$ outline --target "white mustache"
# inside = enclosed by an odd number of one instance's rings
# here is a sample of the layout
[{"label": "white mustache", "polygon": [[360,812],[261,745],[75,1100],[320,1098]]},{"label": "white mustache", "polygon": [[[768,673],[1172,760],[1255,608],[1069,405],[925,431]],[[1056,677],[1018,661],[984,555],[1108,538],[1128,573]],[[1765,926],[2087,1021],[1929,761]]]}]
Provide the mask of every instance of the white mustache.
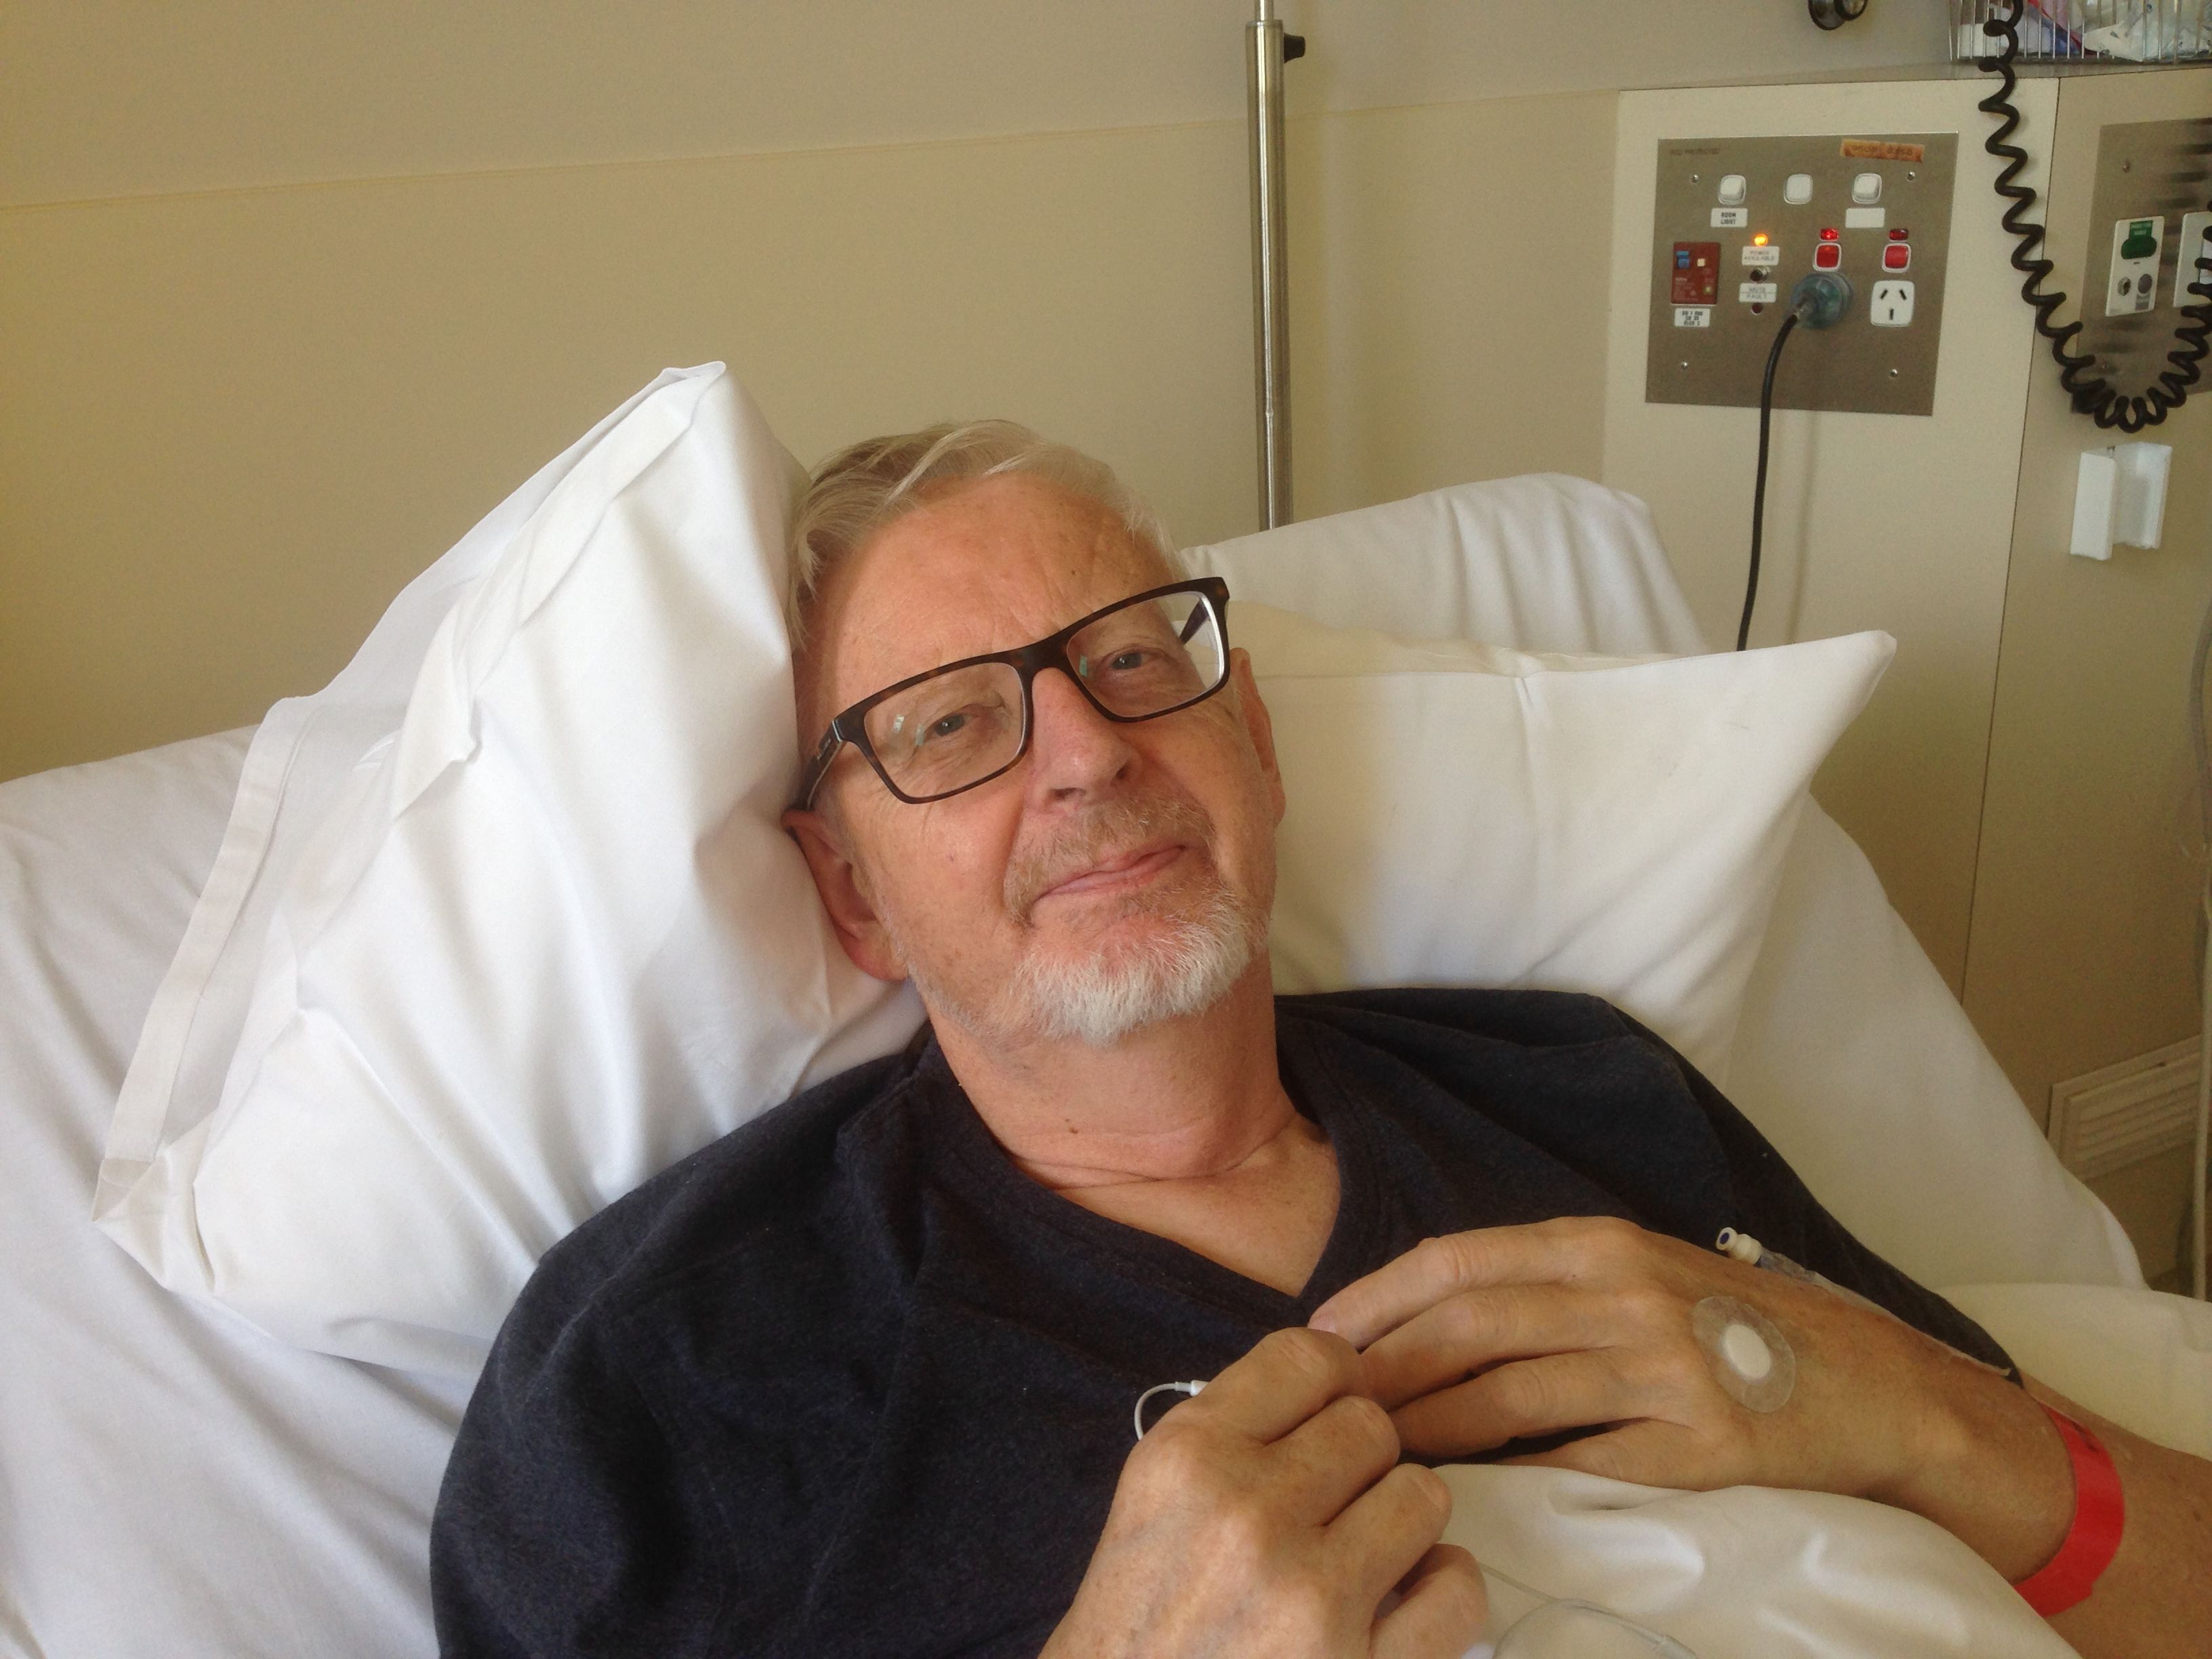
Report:
[{"label": "white mustache", "polygon": [[1146,799],[1107,802],[1085,810],[1084,816],[1043,845],[1018,851],[1010,860],[1003,890],[1007,911],[1025,924],[1036,902],[1053,888],[1146,841],[1165,835],[1211,852],[1213,836],[1212,823],[1197,805],[1184,800],[1156,797]]}]

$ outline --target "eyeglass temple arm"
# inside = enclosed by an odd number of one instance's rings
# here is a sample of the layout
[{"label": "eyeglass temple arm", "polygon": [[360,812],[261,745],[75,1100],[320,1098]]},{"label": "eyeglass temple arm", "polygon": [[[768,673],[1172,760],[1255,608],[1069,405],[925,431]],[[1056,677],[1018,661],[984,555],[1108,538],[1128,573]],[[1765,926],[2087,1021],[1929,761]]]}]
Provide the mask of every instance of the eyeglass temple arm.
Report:
[{"label": "eyeglass temple arm", "polygon": [[802,774],[800,787],[794,805],[800,811],[811,810],[811,802],[830,761],[844,741],[833,721]]}]

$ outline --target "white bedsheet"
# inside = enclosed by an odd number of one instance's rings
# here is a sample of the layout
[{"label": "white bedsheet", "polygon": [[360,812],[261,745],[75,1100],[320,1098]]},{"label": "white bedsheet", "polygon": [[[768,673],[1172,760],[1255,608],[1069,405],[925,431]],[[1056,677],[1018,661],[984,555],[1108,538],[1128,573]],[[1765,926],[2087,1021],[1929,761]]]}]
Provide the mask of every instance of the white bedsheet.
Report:
[{"label": "white bedsheet", "polygon": [[[1468,1547],[1486,1566],[1549,1597],[1583,1599],[1680,1642],[1700,1659],[2061,1659],[2075,1654],[1996,1572],[1954,1537],[1921,1517],[1866,1500],[1748,1486],[1711,1492],[1665,1492],[1559,1470],[1462,1466],[1442,1469],[1455,1503],[1446,1539]],[[1511,1659],[1651,1653],[1646,1645],[1609,1640],[1606,1629],[1561,1627],[1554,1613],[1512,1639]],[[1515,1585],[1492,1576],[1490,1643],[1539,1602]]]},{"label": "white bedsheet", "polygon": [[0,1652],[30,1659],[357,1659],[432,1653],[425,1584],[426,1521],[466,1390],[290,1348],[163,1291],[89,1222],[94,1176],[126,1058],[219,839],[249,734],[239,732],[0,786]]}]

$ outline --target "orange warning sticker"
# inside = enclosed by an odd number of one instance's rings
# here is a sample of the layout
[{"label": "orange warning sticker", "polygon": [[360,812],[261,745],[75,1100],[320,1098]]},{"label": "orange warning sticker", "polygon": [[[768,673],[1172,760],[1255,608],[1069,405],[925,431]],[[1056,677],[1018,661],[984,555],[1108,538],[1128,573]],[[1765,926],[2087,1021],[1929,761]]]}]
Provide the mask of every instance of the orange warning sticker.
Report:
[{"label": "orange warning sticker", "polygon": [[1840,153],[1843,158],[1911,162],[1920,162],[1925,160],[1925,146],[1922,144],[1861,139],[1845,139],[1841,142]]}]

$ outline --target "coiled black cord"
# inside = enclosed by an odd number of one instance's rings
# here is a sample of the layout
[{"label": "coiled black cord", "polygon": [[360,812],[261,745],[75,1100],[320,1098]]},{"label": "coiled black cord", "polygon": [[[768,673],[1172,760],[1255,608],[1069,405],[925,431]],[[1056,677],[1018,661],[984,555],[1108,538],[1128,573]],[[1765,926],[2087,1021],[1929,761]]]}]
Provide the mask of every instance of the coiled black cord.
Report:
[{"label": "coiled black cord", "polygon": [[1778,331],[1766,362],[1761,391],[1753,514],[1747,591],[1735,647],[1739,653],[1746,648],[1757,594],[1763,543],[1764,497],[1768,471],[1770,432],[1774,379],[1784,345],[1802,319],[1795,307]]},{"label": "coiled black cord", "polygon": [[2023,0],[2009,0],[2007,14],[1984,21],[1983,33],[2002,42],[1999,54],[1977,59],[1978,68],[2001,76],[2001,88],[1977,106],[2002,122],[1984,143],[1988,153],[2007,162],[1996,184],[1996,192],[2010,202],[2001,220],[2004,229],[2018,240],[2009,262],[2026,276],[2021,295],[2035,312],[2035,330],[2049,342],[2074,410],[2089,416],[2098,427],[2134,433],[2162,422],[2185,401],[2189,389],[2200,380],[2199,365],[2212,348],[2212,256],[2200,252],[2195,264],[2199,278],[2187,288],[2200,301],[2181,308],[2185,321],[2176,327],[2176,346],[2167,353],[2168,368],[2143,395],[2124,395],[2103,377],[2087,374],[2097,360],[2070,349],[2084,327],[2080,319],[2056,328],[2049,319],[2069,300],[2063,293],[2045,293],[2041,286],[2055,270],[2053,263],[2035,254],[2045,236],[2045,227],[2024,221],[2039,198],[2033,187],[2014,182],[2028,163],[2027,151],[2007,142],[2021,124],[2021,114],[2010,99],[2019,82],[2013,64],[2019,51],[2018,26],[2023,14]]}]

